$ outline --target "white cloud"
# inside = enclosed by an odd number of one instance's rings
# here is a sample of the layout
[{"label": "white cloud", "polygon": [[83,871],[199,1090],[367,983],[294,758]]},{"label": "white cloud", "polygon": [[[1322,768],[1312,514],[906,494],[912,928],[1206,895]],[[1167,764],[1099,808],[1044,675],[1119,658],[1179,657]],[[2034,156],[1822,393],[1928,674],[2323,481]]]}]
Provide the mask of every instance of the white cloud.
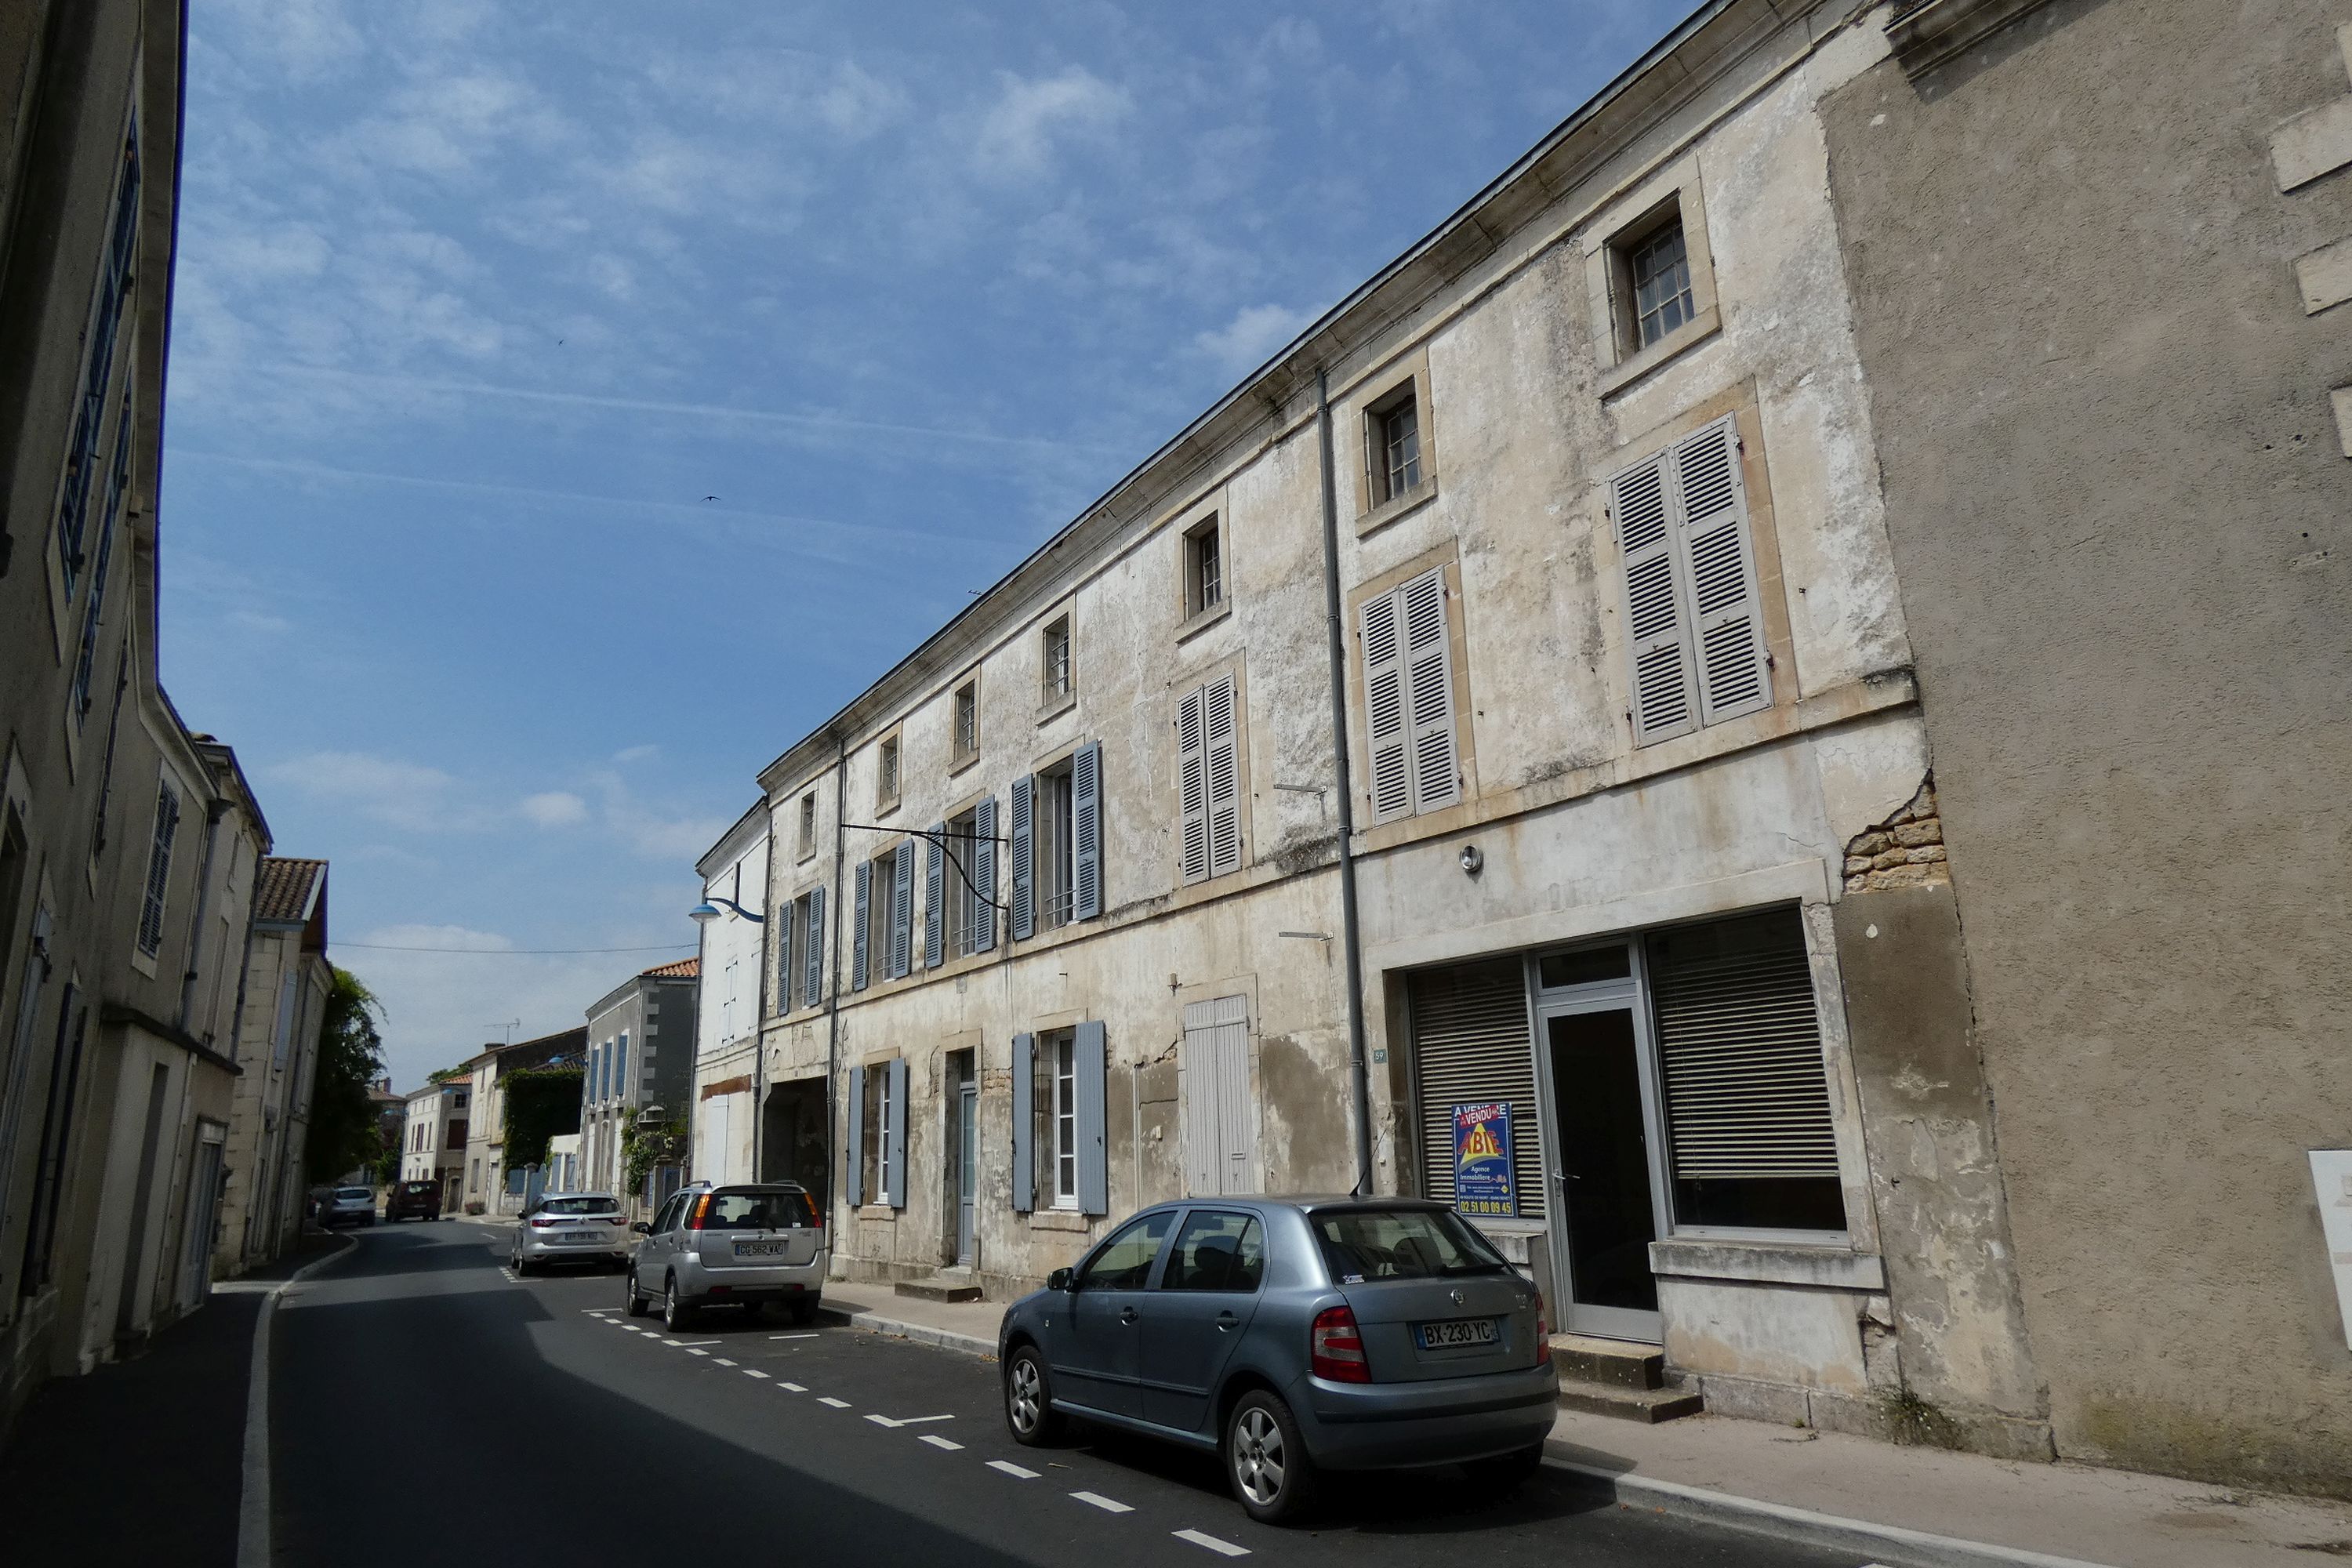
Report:
[{"label": "white cloud", "polygon": [[1313,318],[1307,312],[1271,303],[1244,307],[1223,326],[1199,333],[1193,341],[1193,349],[1213,360],[1225,374],[1235,378],[1258,366],[1288,342]]},{"label": "white cloud", "polygon": [[458,925],[406,923],[376,928],[353,940],[359,943],[383,948],[421,950],[440,948],[467,952],[509,952],[516,945],[510,937]]},{"label": "white cloud", "polygon": [[645,743],[631,746],[614,753],[611,760],[616,763],[628,763],[650,759],[658,754],[660,747],[654,743]]},{"label": "white cloud", "polygon": [[572,826],[585,822],[590,816],[587,803],[579,796],[569,792],[554,791],[530,795],[520,804],[522,814],[537,826],[547,827]]},{"label": "white cloud", "polygon": [[443,792],[454,782],[449,774],[436,768],[359,752],[319,751],[278,763],[268,770],[271,776],[314,795],[368,804],[413,799]]},{"label": "white cloud", "polygon": [[971,150],[982,173],[998,177],[1035,178],[1048,173],[1058,145],[1100,136],[1132,108],[1128,94],[1082,68],[1073,66],[1054,76],[1035,80],[1001,72],[1002,94],[982,121]]}]

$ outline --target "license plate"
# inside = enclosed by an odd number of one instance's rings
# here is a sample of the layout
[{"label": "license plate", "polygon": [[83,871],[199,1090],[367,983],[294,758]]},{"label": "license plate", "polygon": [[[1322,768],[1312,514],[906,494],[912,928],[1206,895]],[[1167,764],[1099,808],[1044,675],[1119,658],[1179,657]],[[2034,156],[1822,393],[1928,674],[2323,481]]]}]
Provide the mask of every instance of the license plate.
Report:
[{"label": "license plate", "polygon": [[580,1231],[560,1234],[557,1239],[561,1242],[581,1244],[600,1244],[607,1238],[602,1234]]},{"label": "license plate", "polygon": [[738,1241],[733,1244],[733,1256],[739,1258],[781,1258],[785,1255],[787,1243],[780,1241]]},{"label": "license plate", "polygon": [[1496,1320],[1483,1318],[1427,1322],[1415,1325],[1415,1334],[1421,1349],[1429,1350],[1496,1343],[1498,1338]]}]

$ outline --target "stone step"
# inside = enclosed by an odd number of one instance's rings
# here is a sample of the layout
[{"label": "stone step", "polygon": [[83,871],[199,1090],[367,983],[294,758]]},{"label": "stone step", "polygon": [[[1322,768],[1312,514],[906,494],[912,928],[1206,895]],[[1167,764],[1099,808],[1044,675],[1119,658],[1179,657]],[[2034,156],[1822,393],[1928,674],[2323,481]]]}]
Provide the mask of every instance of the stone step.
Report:
[{"label": "stone step", "polygon": [[892,1288],[898,1296],[940,1302],[964,1302],[981,1300],[982,1293],[981,1288],[967,1278],[960,1279],[945,1276],[935,1276],[929,1279],[897,1281]]},{"label": "stone step", "polygon": [[1640,1389],[1581,1381],[1562,1383],[1558,1402],[1562,1409],[1653,1425],[1701,1412],[1705,1406],[1702,1395],[1695,1390],[1675,1387]]},{"label": "stone step", "polygon": [[1664,1386],[1664,1354],[1658,1347],[1578,1334],[1556,1334],[1550,1337],[1551,1358],[1563,1382],[1572,1381],[1633,1390],[1655,1390]]}]

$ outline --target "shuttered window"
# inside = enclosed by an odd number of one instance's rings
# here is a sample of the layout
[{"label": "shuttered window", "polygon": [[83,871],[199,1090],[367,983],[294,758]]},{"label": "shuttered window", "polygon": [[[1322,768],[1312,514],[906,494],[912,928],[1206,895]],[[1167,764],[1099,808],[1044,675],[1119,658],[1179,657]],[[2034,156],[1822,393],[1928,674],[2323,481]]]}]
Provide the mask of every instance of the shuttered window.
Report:
[{"label": "shuttered window", "polygon": [[996,882],[998,816],[997,802],[992,797],[979,804],[973,811],[973,838],[971,847],[971,889],[968,889],[971,952],[992,952],[996,940]]},{"label": "shuttered window", "polygon": [[1395,589],[1365,601],[1360,612],[1370,767],[1370,804],[1376,823],[1454,805],[1461,796],[1444,573],[1436,567]]},{"label": "shuttered window", "polygon": [[1616,476],[1610,483],[1610,509],[1617,529],[1624,572],[1633,726],[1637,745],[1660,741],[1769,706],[1770,681],[1736,424],[1727,415]]},{"label": "shuttered window", "polygon": [[1035,1152],[1037,1141],[1034,1121],[1034,1036],[1024,1032],[1013,1037],[1012,1056],[1011,1183],[1012,1208],[1020,1213],[1032,1212],[1035,1205]]},{"label": "shuttered window", "polygon": [[794,930],[799,909],[797,901],[784,904],[777,930],[777,973],[773,1012],[777,1016],[788,1015],[793,1009]]},{"label": "shuttered window", "polygon": [[1237,869],[1242,863],[1242,842],[1239,824],[1236,702],[1234,679],[1227,677],[1186,693],[1179,704],[1177,725],[1179,747],[1179,790],[1181,816],[1180,872],[1183,883],[1196,882]]},{"label": "shuttered window", "polygon": [[1538,1115],[1524,966],[1515,958],[1416,973],[1409,982],[1417,1121],[1423,1158],[1424,1195],[1450,1203],[1454,1197],[1453,1107],[1504,1100],[1512,1106],[1514,1173],[1519,1215],[1538,1219],[1545,1213]]},{"label": "shuttered window", "polygon": [[862,862],[856,868],[854,880],[854,912],[852,967],[852,991],[864,991],[868,982],[869,936],[874,865],[870,862]]},{"label": "shuttered window", "polygon": [[1079,748],[1071,758],[1071,809],[1073,846],[1072,920],[1097,919],[1102,911],[1102,784],[1100,743],[1096,741]]},{"label": "shuttered window", "polygon": [[883,1202],[893,1207],[903,1208],[907,1203],[906,1161],[908,1107],[908,1068],[904,1057],[889,1060],[884,1077],[883,1136]]},{"label": "shuttered window", "polygon": [[1654,933],[1647,941],[1649,980],[1657,1028],[1676,1218],[1683,1225],[1782,1229],[1843,1230],[1846,1225],[1811,974],[1797,910],[1790,909]]},{"label": "shuttered window", "polygon": [[823,985],[823,938],[824,920],[825,889],[822,887],[811,889],[805,899],[806,911],[803,923],[805,955],[803,970],[803,999],[805,1005],[814,1005],[820,1000]]},{"label": "shuttered window", "polygon": [[902,978],[909,973],[911,961],[914,847],[912,839],[898,844],[894,855],[891,873],[889,976]]},{"label": "shuttered window", "polygon": [[925,907],[924,961],[926,968],[936,969],[941,965],[946,953],[946,880],[944,838],[949,824],[934,824],[928,840]]},{"label": "shuttered window", "polygon": [[137,936],[139,950],[152,957],[159,953],[165,917],[173,848],[181,811],[178,795],[167,784],[160,786],[142,908]]},{"label": "shuttered window", "polygon": [[1034,935],[1035,780],[1025,775],[1013,781],[1011,795],[1010,855],[1011,858],[1010,936],[1013,941],[1027,941]]}]

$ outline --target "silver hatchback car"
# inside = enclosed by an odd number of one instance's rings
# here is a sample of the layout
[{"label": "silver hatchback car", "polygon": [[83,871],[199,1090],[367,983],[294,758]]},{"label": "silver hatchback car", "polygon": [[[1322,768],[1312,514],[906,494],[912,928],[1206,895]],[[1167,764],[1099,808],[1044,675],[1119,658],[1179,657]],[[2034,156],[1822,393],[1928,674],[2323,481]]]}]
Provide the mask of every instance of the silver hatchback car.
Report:
[{"label": "silver hatchback car", "polygon": [[1270,1522],[1294,1519],[1312,1502],[1318,1471],[1465,1464],[1500,1489],[1535,1473],[1556,1412],[1559,1388],[1538,1294],[1479,1233],[1441,1203],[1407,1198],[1223,1197],[1170,1204],[1143,1211],[1005,1313],[999,1341],[1006,1417],[1013,1438],[1026,1445],[1051,1442],[1071,1415],[1220,1453],[1234,1496],[1251,1516]]},{"label": "silver hatchback car", "polygon": [[627,1275],[626,1307],[631,1316],[644,1315],[657,1290],[666,1326],[677,1332],[704,1306],[740,1305],[755,1310],[771,1301],[786,1303],[795,1322],[811,1322],[818,1309],[829,1254],[821,1223],[805,1189],[791,1182],[718,1186],[698,1184],[675,1193],[652,1221],[633,1226],[642,1237]]}]

